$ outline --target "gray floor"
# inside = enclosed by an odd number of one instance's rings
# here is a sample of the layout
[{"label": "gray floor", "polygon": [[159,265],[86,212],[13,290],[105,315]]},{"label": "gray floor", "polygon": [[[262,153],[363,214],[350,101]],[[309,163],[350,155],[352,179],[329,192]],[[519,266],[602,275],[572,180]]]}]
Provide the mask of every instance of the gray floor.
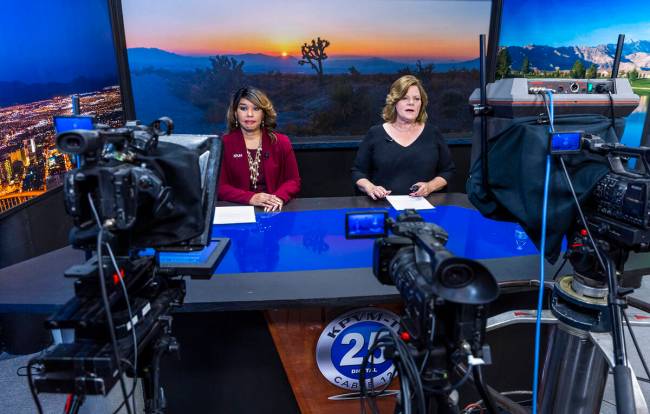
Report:
[{"label": "gray floor", "polygon": [[[27,377],[17,376],[17,371],[20,367],[20,374],[24,374],[26,365],[29,359],[38,354],[29,355],[13,356],[6,354],[0,354],[0,413],[22,414],[33,413],[37,412],[27,384]],[[115,385],[107,397],[88,397],[78,413],[85,414],[101,414],[106,413],[111,414],[118,407],[122,400],[121,388]],[[61,394],[42,394],[38,396],[45,414],[62,414],[67,396]],[[136,393],[136,401],[138,412],[143,412],[141,391],[139,387]],[[127,378],[126,383],[127,389],[131,388],[132,380]],[[121,414],[126,413],[124,406],[119,412]]]},{"label": "gray floor", "polygon": [[[0,412],[13,414],[34,413],[36,410],[28,388],[26,377],[17,376],[17,370],[26,365],[28,360],[35,355],[14,356],[6,354],[0,354]],[[112,413],[122,400],[120,386],[115,386],[107,397],[89,397],[82,407],[79,413],[88,414],[95,414]],[[44,412],[48,414],[53,413],[58,414],[62,413],[65,402],[65,395],[41,394],[40,398]],[[612,376],[609,377],[600,414],[615,414],[616,410]],[[650,328],[635,327],[634,330],[647,362],[650,363]],[[629,335],[627,333],[627,342],[628,356],[632,367],[638,377],[647,378]],[[634,295],[647,301],[650,297],[650,277],[646,277],[641,289],[637,290]],[[650,384],[646,382],[639,382],[646,400],[650,403]],[[142,412],[142,400],[140,388],[136,394],[138,412]],[[127,388],[130,388],[131,380],[127,378]],[[119,414],[126,413],[124,407]],[[22,368],[20,373],[24,374],[25,370]]]}]

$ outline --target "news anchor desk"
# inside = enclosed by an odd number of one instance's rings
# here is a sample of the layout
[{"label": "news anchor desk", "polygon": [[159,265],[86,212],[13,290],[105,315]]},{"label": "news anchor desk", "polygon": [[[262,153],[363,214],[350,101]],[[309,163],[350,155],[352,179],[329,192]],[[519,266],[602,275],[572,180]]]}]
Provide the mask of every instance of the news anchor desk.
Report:
[{"label": "news anchor desk", "polygon": [[[279,213],[267,213],[257,210],[257,223],[214,226],[213,236],[231,238],[231,244],[214,276],[208,280],[188,280],[185,304],[181,311],[207,311],[269,309],[278,307],[359,305],[400,300],[395,287],[381,285],[372,274],[372,240],[345,240],[344,221],[346,211],[377,209],[387,209],[393,217],[397,214],[385,200],[374,201],[366,197],[301,198],[293,200]],[[503,287],[525,284],[538,278],[538,256],[532,242],[516,231],[516,224],[486,220],[473,208],[464,194],[433,194],[427,199],[437,208],[420,212],[426,220],[440,224],[449,234],[448,249],[456,255],[479,260],[488,267]],[[71,298],[73,294],[72,280],[63,277],[63,273],[69,266],[85,261],[83,252],[66,247],[0,270],[0,312],[51,312]],[[551,277],[556,268],[547,265],[547,278]]]},{"label": "news anchor desk", "polygon": [[[345,240],[345,211],[385,208],[395,217],[396,213],[385,200],[373,201],[365,197],[299,199],[292,201],[279,213],[265,213],[257,210],[257,223],[215,226],[213,236],[231,238],[231,245],[213,277],[208,280],[188,280],[185,304],[178,312],[189,314],[229,311],[265,310],[264,317],[294,396],[301,412],[358,412],[358,400],[336,401],[327,397],[347,392],[327,382],[318,371],[314,355],[318,337],[330,320],[348,310],[379,305],[399,313],[400,296],[395,288],[378,283],[372,273],[372,240]],[[472,208],[464,194],[434,194],[428,198],[436,209],[420,211],[425,219],[441,225],[449,234],[448,248],[454,255],[477,259],[487,266],[500,283],[502,293],[532,291],[539,272],[539,260],[536,249],[515,224],[487,220]],[[83,262],[84,254],[67,247],[0,270],[0,313],[50,313],[73,296],[72,280],[62,277],[63,272],[68,266]],[[557,266],[547,266],[547,281],[551,278]],[[628,267],[640,266],[640,260],[632,256]],[[195,327],[191,335],[202,335],[201,327]],[[381,405],[392,405],[393,399],[385,398]],[[191,384],[192,376],[188,374],[181,381]],[[189,396],[179,406],[190,404],[193,397]],[[288,412],[285,406],[268,412]],[[534,308],[532,300],[524,308]],[[213,332],[211,338],[224,334]]]}]

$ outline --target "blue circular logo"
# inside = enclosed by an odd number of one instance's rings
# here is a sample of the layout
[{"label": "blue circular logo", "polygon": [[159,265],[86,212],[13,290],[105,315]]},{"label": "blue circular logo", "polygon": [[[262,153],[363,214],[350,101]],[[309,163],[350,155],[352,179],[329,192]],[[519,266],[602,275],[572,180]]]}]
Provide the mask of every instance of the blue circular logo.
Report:
[{"label": "blue circular logo", "polygon": [[[331,353],[331,357],[334,367],[343,375],[354,378],[359,376],[363,358],[368,355],[369,349],[374,343],[381,330],[385,330],[386,326],[377,322],[369,321],[364,321],[351,326],[342,331],[336,338],[332,346]],[[382,349],[376,349],[374,352],[374,358],[369,359],[366,369],[366,378],[373,378],[387,370],[392,365],[392,361],[385,358]],[[373,362],[372,366],[369,362]]]},{"label": "blue circular logo", "polygon": [[[363,360],[368,354],[370,348],[379,337],[390,334],[387,329],[397,331],[399,327],[399,317],[393,313],[379,308],[365,308],[346,313],[331,321],[321,335],[318,342],[316,353],[318,367],[327,380],[339,387],[351,390],[359,390],[359,378]],[[383,355],[383,348],[374,349],[373,356],[367,363],[365,376],[367,388],[378,388],[387,385],[396,373],[393,363]]]}]

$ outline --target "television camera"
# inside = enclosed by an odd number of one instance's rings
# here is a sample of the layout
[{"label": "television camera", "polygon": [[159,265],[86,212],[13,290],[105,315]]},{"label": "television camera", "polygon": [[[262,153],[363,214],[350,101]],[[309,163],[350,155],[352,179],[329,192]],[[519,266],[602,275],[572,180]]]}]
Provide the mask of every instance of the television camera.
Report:
[{"label": "television camera", "polygon": [[[120,129],[99,125],[93,130],[72,130],[58,133],[55,141],[60,151],[80,157],[80,165],[66,174],[63,189],[66,211],[73,218],[74,226],[70,233],[72,247],[85,250],[87,261],[67,269],[64,277],[73,278],[75,296],[45,322],[57,344],[29,362],[28,373],[31,391],[39,412],[42,412],[37,392],[66,393],[73,395],[70,412],[77,412],[86,395],[105,395],[119,381],[127,412],[133,412],[128,396],[133,396],[133,410],[135,406],[134,388],[138,377],[142,377],[146,412],[160,412],[165,406],[165,398],[159,383],[159,361],[164,354],[179,350],[179,345],[171,335],[171,309],[183,303],[185,292],[184,276],[209,278],[228,245],[228,239],[211,239],[210,235],[221,154],[221,141],[215,136],[173,135],[173,121],[165,116],[147,126],[133,120]],[[134,378],[131,391],[127,392],[124,373]],[[198,252],[201,259],[200,263],[192,263]],[[146,248],[156,248],[154,253],[142,251]],[[40,367],[33,376],[32,367]]]},{"label": "television camera", "polygon": [[[473,382],[488,405],[492,400],[482,379],[480,365],[490,362],[489,346],[484,343],[488,304],[497,298],[499,290],[496,280],[482,264],[469,259],[456,257],[444,247],[448,239],[447,231],[433,223],[427,223],[413,210],[407,210],[394,220],[386,217],[386,212],[349,213],[346,217],[346,233],[355,238],[385,236],[389,228],[393,235],[378,238],[374,243],[373,256],[373,273],[381,283],[396,286],[404,302],[405,314],[402,318],[402,335],[397,335],[388,330],[379,334],[375,343],[370,349],[360,372],[361,394],[377,395],[365,389],[366,381],[363,377],[375,349],[382,348],[386,357],[393,359],[400,377],[401,398],[396,412],[429,413],[458,413],[458,389],[473,374]],[[416,407],[412,407],[411,395]]]},{"label": "television camera", "polygon": [[[468,198],[483,215],[493,219],[518,222],[549,261],[554,263],[560,255],[563,237],[569,242],[565,257],[573,267],[573,274],[556,277],[552,284],[551,311],[556,320],[550,336],[540,384],[538,409],[543,413],[599,412],[610,365],[614,369],[617,409],[619,413],[631,413],[646,402],[633,395],[638,386],[627,363],[623,339],[626,296],[639,286],[644,269],[626,271],[624,267],[633,252],[647,252],[649,243],[648,211],[649,148],[628,148],[617,141],[624,128],[624,118],[638,105],[639,99],[626,79],[595,80],[515,79],[501,79],[476,91],[469,100],[481,122],[476,122],[473,150],[473,162],[467,186]],[[560,89],[563,81],[579,86],[568,92]],[[549,222],[545,231],[542,205],[547,205]],[[548,190],[542,178],[547,175]],[[637,159],[633,169],[631,158]]]},{"label": "television camera", "polygon": [[[575,273],[558,277],[554,282],[551,310],[566,329],[560,329],[551,342],[552,349],[576,340],[571,337],[584,333],[611,333],[613,342],[613,363],[617,405],[621,412],[636,412],[631,373],[625,353],[622,317],[627,319],[622,307],[625,297],[641,285],[642,272],[625,272],[625,265],[631,252],[650,252],[650,148],[644,147],[633,148],[617,143],[607,143],[598,136],[577,132],[557,132],[550,134],[549,147],[551,154],[560,157],[561,166],[566,171],[565,158],[570,159],[572,154],[586,153],[600,157],[607,162],[609,169],[596,183],[590,196],[584,204],[584,211],[577,202],[578,216],[575,226],[568,234],[569,245],[565,254]],[[608,369],[606,362],[601,358],[595,358],[574,383],[585,384],[589,381],[592,389],[603,391]],[[542,404],[548,412],[552,410],[557,372],[561,357],[556,353],[548,358],[549,366],[544,375],[551,382],[542,392]],[[600,401],[591,401],[592,406],[599,406]],[[567,183],[571,183],[567,172]]]}]

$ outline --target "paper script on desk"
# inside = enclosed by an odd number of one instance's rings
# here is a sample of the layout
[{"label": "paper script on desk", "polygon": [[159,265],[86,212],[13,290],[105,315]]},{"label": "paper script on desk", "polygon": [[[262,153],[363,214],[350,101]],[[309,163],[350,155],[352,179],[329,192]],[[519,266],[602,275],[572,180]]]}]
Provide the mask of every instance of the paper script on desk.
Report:
[{"label": "paper script on desk", "polygon": [[385,196],[392,206],[397,210],[414,209],[419,210],[428,209],[432,209],[435,207],[429,203],[424,197],[412,197],[407,195],[399,196],[387,195],[389,196]]},{"label": "paper script on desk", "polygon": [[214,217],[213,224],[225,224],[248,223],[252,223],[256,222],[255,214],[253,206],[229,206],[225,207],[216,207]]}]

